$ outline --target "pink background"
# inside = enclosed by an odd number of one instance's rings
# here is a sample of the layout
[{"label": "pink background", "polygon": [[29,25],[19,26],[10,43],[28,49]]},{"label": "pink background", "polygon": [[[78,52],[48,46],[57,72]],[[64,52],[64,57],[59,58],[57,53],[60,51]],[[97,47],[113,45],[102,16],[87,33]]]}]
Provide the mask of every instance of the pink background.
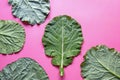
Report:
[{"label": "pink background", "polygon": [[[92,47],[92,46],[96,46],[98,44],[104,44],[112,48],[112,47],[119,51],[120,51],[120,0],[51,0],[51,11],[46,21],[42,24],[38,26],[39,25],[36,25],[32,27],[29,25],[24,25],[18,18],[14,18],[12,15],[11,11],[11,7],[12,6],[8,5],[8,0],[0,0],[0,20],[13,20],[19,22],[25,28],[26,34],[26,41],[23,50],[17,54],[9,55],[0,55],[0,70],[6,66],[8,64],[18,59],[19,58],[25,57],[29,57],[34,59],[44,68],[48,75],[50,80],[83,80],[80,74],[80,65],[83,60],[83,55],[85,55],[86,51]],[[65,74],[63,78],[60,78],[59,73],[59,69],[56,67],[52,66],[51,62],[51,58],[49,58],[44,54],[44,50],[41,39],[42,39],[43,33],[44,35],[45,26],[52,18],[59,15],[62,15],[65,14],[69,15],[74,18],[82,25],[82,29],[84,38],[84,43],[82,47],[82,51],[80,55],[75,58],[74,59],[72,65],[71,65],[66,68],[65,69]]]}]

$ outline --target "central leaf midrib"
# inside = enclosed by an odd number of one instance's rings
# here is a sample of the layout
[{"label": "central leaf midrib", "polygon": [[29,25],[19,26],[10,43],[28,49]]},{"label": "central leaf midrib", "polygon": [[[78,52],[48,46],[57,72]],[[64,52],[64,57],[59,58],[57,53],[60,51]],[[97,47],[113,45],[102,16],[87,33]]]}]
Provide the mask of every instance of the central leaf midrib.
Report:
[{"label": "central leaf midrib", "polygon": [[120,78],[120,76],[116,74],[110,70],[106,67],[105,67],[103,63],[102,65],[102,62],[98,59],[96,58],[97,61],[107,70],[112,74],[117,77]]},{"label": "central leaf midrib", "polygon": [[61,68],[63,68],[63,63],[64,51],[64,35],[63,37],[64,33],[64,26],[62,26],[62,36],[61,34],[62,38],[61,36],[62,40],[62,48],[61,55],[62,53],[61,58]]}]

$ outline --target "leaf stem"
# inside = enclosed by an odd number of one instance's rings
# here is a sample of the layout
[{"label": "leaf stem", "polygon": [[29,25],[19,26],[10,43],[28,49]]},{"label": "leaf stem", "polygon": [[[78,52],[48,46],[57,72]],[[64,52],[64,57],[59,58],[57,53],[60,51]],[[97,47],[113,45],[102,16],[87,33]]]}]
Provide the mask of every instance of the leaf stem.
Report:
[{"label": "leaf stem", "polygon": [[60,76],[62,77],[64,74],[64,69],[61,65],[60,70]]}]

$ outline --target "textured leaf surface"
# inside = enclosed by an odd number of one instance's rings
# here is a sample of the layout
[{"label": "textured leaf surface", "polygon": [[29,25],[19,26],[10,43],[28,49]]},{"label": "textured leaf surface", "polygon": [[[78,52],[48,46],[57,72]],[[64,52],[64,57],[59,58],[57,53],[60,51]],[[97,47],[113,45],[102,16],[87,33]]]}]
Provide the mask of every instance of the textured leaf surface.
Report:
[{"label": "textured leaf surface", "polygon": [[7,65],[0,73],[0,80],[49,80],[48,77],[46,73],[40,65],[35,61],[29,58],[22,58],[18,60],[17,61]]},{"label": "textured leaf surface", "polygon": [[52,62],[52,64],[60,67],[60,74],[62,77],[64,73],[63,68],[65,66],[67,66],[71,64],[72,63],[72,59],[73,57],[78,55],[80,52],[80,50],[83,40],[82,34],[81,27],[75,20],[68,16],[64,15],[62,16],[55,17],[51,22],[50,20],[50,23],[46,26],[45,33],[43,39],[43,44],[45,48],[45,51],[46,55],[53,57]]},{"label": "textured leaf surface", "polygon": [[105,46],[101,45],[102,46],[97,46],[92,48],[89,50],[84,58],[85,58],[85,60],[82,64],[81,66],[82,72],[82,74],[85,80],[120,80],[120,53],[115,50],[116,49],[111,49]]},{"label": "textured leaf surface", "polygon": [[23,27],[17,23],[13,21],[6,21],[0,20],[0,53],[5,54],[9,54],[17,52],[21,50],[23,46],[25,39],[25,32]]},{"label": "textured leaf surface", "polygon": [[9,0],[9,4],[13,5],[12,6],[12,11],[13,15],[19,18],[23,21],[26,21],[33,25],[38,23],[39,24],[43,22],[44,22],[44,21],[48,14],[50,10],[50,4],[49,0]]}]

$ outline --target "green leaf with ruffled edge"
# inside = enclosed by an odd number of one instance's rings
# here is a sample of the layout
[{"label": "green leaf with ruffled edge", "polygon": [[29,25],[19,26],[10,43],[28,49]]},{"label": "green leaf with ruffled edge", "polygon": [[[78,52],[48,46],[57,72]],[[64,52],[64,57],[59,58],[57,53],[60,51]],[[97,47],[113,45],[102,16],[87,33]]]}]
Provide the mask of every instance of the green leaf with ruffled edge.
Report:
[{"label": "green leaf with ruffled edge", "polygon": [[21,50],[24,44],[25,40],[25,32],[23,27],[19,24],[13,21],[8,20],[4,21],[5,20],[0,20],[0,53],[3,54],[10,54],[18,52]]},{"label": "green leaf with ruffled edge", "polygon": [[12,63],[7,65],[0,73],[0,80],[49,80],[49,79],[46,73],[42,67],[35,61],[33,59],[27,58],[22,58]]},{"label": "green leaf with ruffled edge", "polygon": [[50,1],[48,0],[9,0],[9,4],[12,5],[12,11],[13,15],[19,18],[23,21],[26,21],[33,25],[35,24],[39,24],[45,21],[46,18],[50,11]]},{"label": "green leaf with ruffled edge", "polygon": [[64,69],[62,69],[66,66],[70,65],[72,63],[73,57],[77,56],[80,52],[80,49],[83,41],[82,32],[81,26],[80,26],[78,22],[69,16],[65,15],[61,15],[63,16],[58,16],[53,19],[53,20],[49,22],[47,26],[46,25],[45,33],[42,40],[43,42],[44,48],[45,46],[45,51],[46,55],[50,56],[54,59],[52,59],[52,64],[56,66],[59,66],[60,70],[60,75],[63,76],[64,74]]},{"label": "green leaf with ruffled edge", "polygon": [[116,50],[112,48],[108,48],[108,47],[103,45],[99,45],[99,46],[94,47],[90,49],[84,57],[85,60],[84,61],[81,65],[82,77],[83,75],[84,80],[120,80],[120,53],[116,51]]}]

